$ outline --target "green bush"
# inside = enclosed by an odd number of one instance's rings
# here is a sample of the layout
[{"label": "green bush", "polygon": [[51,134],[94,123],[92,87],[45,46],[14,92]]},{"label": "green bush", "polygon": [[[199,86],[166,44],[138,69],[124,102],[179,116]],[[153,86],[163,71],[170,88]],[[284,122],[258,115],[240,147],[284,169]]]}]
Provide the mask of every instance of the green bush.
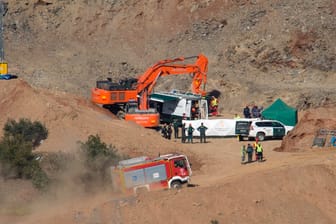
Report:
[{"label": "green bush", "polygon": [[40,142],[48,137],[48,131],[45,126],[38,121],[33,122],[27,119],[23,118],[18,121],[17,123],[15,120],[11,119],[7,121],[4,127],[5,138],[10,136],[15,137],[15,138],[20,136],[27,142],[31,142],[34,148],[40,145]]},{"label": "green bush", "polygon": [[37,157],[33,152],[34,148],[39,145],[41,140],[46,139],[48,132],[46,128],[39,122],[32,122],[26,119],[20,119],[20,121],[8,120],[4,127],[4,135],[0,142],[0,155],[1,175],[6,178],[19,178],[32,179],[34,185],[40,189],[46,187],[48,182],[48,178],[44,172],[40,167]]},{"label": "green bush", "polygon": [[85,167],[87,168],[87,172],[84,176],[87,181],[93,181],[103,183],[110,180],[109,177],[108,168],[112,165],[117,164],[119,160],[123,158],[123,156],[119,155],[116,148],[101,141],[100,137],[97,135],[90,135],[85,143],[80,142],[80,148],[83,158]]}]

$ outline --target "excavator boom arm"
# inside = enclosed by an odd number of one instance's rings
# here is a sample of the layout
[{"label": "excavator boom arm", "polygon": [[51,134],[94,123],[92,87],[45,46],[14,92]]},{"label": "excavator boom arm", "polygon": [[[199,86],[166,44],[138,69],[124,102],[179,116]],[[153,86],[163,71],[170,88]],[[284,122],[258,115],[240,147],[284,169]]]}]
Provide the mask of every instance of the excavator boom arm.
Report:
[{"label": "excavator boom arm", "polygon": [[[137,90],[140,96],[140,102],[139,109],[143,110],[148,108],[148,97],[151,93],[155,85],[158,78],[164,76],[186,74],[193,74],[192,88],[192,92],[197,94],[206,95],[205,88],[207,77],[207,71],[208,59],[204,55],[200,54],[201,55],[184,58],[180,58],[163,60],[157,63],[153,66],[148,69],[144,74],[139,77],[137,86]],[[180,62],[192,58],[197,58],[196,63],[194,64],[173,64],[176,62]]]}]

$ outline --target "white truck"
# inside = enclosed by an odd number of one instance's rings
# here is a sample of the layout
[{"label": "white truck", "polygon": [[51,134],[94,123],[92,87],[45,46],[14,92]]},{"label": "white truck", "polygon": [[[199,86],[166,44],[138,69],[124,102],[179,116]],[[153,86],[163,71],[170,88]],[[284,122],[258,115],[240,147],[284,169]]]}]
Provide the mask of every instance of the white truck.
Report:
[{"label": "white truck", "polygon": [[160,115],[160,123],[169,123],[176,119],[182,121],[183,119],[190,120],[208,119],[208,102],[206,98],[196,94],[188,93],[184,93],[176,91],[170,92],[157,92],[150,95],[150,104],[152,108],[156,108]]}]

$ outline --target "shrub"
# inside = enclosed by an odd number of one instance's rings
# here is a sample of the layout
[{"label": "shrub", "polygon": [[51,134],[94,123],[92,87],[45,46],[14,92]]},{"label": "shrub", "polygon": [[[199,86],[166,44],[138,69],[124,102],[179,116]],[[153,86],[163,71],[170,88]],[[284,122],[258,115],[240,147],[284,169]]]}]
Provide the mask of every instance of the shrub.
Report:
[{"label": "shrub", "polygon": [[101,183],[106,183],[109,179],[108,168],[112,165],[116,164],[123,157],[117,153],[117,149],[112,145],[108,145],[102,141],[98,135],[90,135],[85,143],[80,142],[80,149],[83,156],[84,162],[85,168],[86,166],[88,172],[84,175],[86,180],[91,181],[97,181]]},{"label": "shrub", "polygon": [[6,178],[21,178],[32,179],[34,186],[40,189],[45,188],[49,181],[47,176],[41,168],[37,159],[36,155],[32,152],[35,147],[39,145],[41,140],[46,139],[48,132],[46,128],[39,122],[32,122],[26,119],[20,119],[20,121],[8,120],[4,127],[4,135],[0,143],[0,156],[1,174]]},{"label": "shrub", "polygon": [[11,136],[16,138],[16,137],[20,136],[27,142],[31,142],[34,148],[40,145],[40,142],[48,137],[48,131],[45,126],[38,121],[33,122],[27,119],[23,118],[18,121],[17,123],[16,121],[11,119],[7,121],[4,127],[4,135],[5,137],[9,137]]}]

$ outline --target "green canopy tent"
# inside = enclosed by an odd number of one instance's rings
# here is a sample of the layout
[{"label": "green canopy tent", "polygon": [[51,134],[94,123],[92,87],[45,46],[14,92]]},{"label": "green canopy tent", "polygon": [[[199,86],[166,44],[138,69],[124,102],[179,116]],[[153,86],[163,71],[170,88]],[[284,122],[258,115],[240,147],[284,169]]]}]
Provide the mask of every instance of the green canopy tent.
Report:
[{"label": "green canopy tent", "polygon": [[289,106],[280,99],[277,99],[275,102],[261,112],[263,118],[266,119],[277,120],[288,126],[295,126],[298,120],[297,109],[293,108]]}]

